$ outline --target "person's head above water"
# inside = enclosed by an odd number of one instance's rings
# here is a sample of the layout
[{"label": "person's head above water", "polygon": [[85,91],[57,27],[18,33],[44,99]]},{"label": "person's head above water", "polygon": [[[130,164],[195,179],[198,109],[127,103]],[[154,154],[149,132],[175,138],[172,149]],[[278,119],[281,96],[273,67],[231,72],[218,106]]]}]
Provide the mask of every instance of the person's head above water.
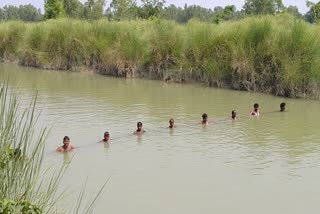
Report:
[{"label": "person's head above water", "polygon": [[62,146],[56,149],[58,150],[55,151],[60,152],[66,152],[71,150],[75,148],[70,144],[70,138],[67,136],[66,135],[63,139],[63,146]]},{"label": "person's head above water", "polygon": [[237,113],[234,109],[232,112],[232,118],[233,120],[237,119]]},{"label": "person's head above water", "polygon": [[169,128],[174,128],[175,127],[174,123],[175,123],[174,119],[170,119],[169,122]]},{"label": "person's head above water", "polygon": [[281,103],[280,106],[280,112],[284,112],[286,107],[286,103]]},{"label": "person's head above water", "polygon": [[110,137],[110,135],[108,131],[107,130],[104,134],[104,139],[102,139],[106,142],[109,141]]},{"label": "person's head above water", "polygon": [[256,103],[254,105],[254,110],[256,113],[259,109],[259,105],[260,104]]},{"label": "person's head above water", "polygon": [[142,125],[143,126],[142,122],[138,122],[137,125],[137,130],[139,133],[142,129]]},{"label": "person's head above water", "polygon": [[203,113],[202,116],[202,123],[207,123],[208,119],[208,115],[205,113]]},{"label": "person's head above water", "polygon": [[63,145],[64,147],[68,147],[70,143],[70,138],[67,136],[66,135],[63,139]]}]

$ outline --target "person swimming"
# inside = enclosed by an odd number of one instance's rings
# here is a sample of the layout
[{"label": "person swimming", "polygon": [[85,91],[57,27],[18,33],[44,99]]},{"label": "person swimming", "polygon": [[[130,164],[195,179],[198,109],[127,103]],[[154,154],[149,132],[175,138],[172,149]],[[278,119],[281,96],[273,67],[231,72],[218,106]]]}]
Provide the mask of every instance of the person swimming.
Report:
[{"label": "person swimming", "polygon": [[60,152],[65,152],[70,151],[75,148],[70,144],[70,138],[67,136],[66,135],[63,139],[63,146],[62,146],[56,149],[58,150],[55,151]]},{"label": "person swimming", "polygon": [[213,121],[209,121],[208,119],[208,115],[205,113],[203,113],[202,116],[202,121],[198,124],[207,125],[214,123]]},{"label": "person swimming", "polygon": [[208,115],[205,113],[202,114],[202,119],[201,124],[203,125],[207,125],[208,123]]},{"label": "person swimming", "polygon": [[259,104],[257,103],[254,104],[254,108],[253,111],[249,114],[252,116],[259,116],[260,114],[259,108]]},{"label": "person swimming", "polygon": [[172,129],[176,128],[174,119],[170,119],[169,122],[169,127],[168,128]]},{"label": "person swimming", "polygon": [[280,104],[280,112],[285,112],[286,110],[286,102],[285,104],[284,102]]},{"label": "person swimming", "polygon": [[110,140],[110,135],[108,131],[107,130],[104,134],[104,138],[98,143],[109,143],[111,139]]},{"label": "person swimming", "polygon": [[232,120],[237,120],[238,118],[237,113],[234,109],[231,113],[232,113],[231,116]]},{"label": "person swimming", "polygon": [[138,122],[137,125],[137,129],[134,133],[134,135],[141,135],[145,133],[145,129],[144,131],[142,122]]}]

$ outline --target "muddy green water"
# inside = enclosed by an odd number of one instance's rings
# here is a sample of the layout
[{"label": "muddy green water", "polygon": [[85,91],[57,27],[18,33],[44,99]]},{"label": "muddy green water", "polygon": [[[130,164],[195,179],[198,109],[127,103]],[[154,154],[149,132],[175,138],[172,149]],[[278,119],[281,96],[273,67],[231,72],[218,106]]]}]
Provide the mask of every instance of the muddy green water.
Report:
[{"label": "muddy green water", "polygon": [[[172,84],[156,81],[119,79],[84,73],[73,73],[28,69],[10,65],[0,65],[0,81],[10,79],[10,85],[22,95],[22,105],[26,104],[33,95],[36,88],[39,92],[38,106],[42,111],[38,126],[54,126],[47,143],[45,160],[57,166],[70,162],[70,165],[63,179],[63,187],[69,187],[70,192],[78,192],[88,177],[87,194],[91,196],[99,189],[106,179],[110,179],[98,202],[94,213],[152,214],[235,213],[241,214],[274,213],[284,214],[319,213],[320,187],[320,101],[285,99],[267,95],[216,89],[192,85]],[[67,154],[59,154],[53,151],[62,144],[62,138],[66,135],[70,136],[72,144],[79,148]],[[196,125],[204,112],[208,113],[210,119],[218,123],[207,127]],[[259,102],[261,109],[260,119],[248,117],[253,102]],[[137,121],[142,121],[147,132],[143,137],[132,136]],[[111,133],[112,140],[109,145],[97,144],[106,129]],[[240,119],[234,123],[227,119],[234,108],[239,112]],[[171,117],[175,118],[178,128],[172,132],[167,129],[168,121]],[[288,111],[284,113],[277,112],[282,101],[286,101]],[[72,203],[77,196],[72,194],[66,200]]]}]

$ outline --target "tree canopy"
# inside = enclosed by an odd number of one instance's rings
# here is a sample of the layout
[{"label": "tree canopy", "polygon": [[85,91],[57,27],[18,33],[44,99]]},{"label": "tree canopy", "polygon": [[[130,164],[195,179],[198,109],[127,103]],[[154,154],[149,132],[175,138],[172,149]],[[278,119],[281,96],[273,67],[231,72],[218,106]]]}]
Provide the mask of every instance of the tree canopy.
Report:
[{"label": "tree canopy", "polygon": [[40,10],[34,7],[33,5],[29,4],[27,5],[21,5],[18,7],[10,5],[5,6],[1,9],[0,7],[0,20],[21,20],[29,22],[34,22],[39,21],[43,19],[43,17]]},{"label": "tree canopy", "polygon": [[246,13],[246,14],[255,15],[259,15],[274,14],[274,13],[283,11],[285,7],[284,6],[282,2],[282,0],[245,0],[245,4],[244,4],[243,8]]},{"label": "tree canopy", "polygon": [[282,13],[288,13],[298,18],[304,19],[311,23],[318,23],[320,19],[320,0],[317,4],[307,0],[307,5],[310,9],[306,14],[302,15],[296,6],[291,6],[285,7],[282,0],[245,0],[245,4],[240,11],[233,5],[228,5],[225,7],[218,6],[213,9],[202,7],[198,5],[189,5],[185,4],[184,7],[178,7],[174,5],[165,6],[165,0],[109,0],[110,4],[106,6],[106,0],[45,0],[45,7],[44,15],[41,14],[41,11],[30,4],[26,5],[22,5],[18,7],[9,5],[0,8],[0,20],[20,20],[33,22],[45,19],[53,19],[63,17],[86,19],[98,19],[106,17],[110,20],[149,19],[154,17],[172,20],[181,23],[186,23],[192,19],[207,22],[212,22],[218,24],[224,21],[241,19],[248,16],[273,14]]},{"label": "tree canopy", "polygon": [[306,13],[306,19],[311,23],[318,23],[320,20],[320,0],[318,3],[314,3],[310,1],[308,1],[306,2],[307,6],[311,9]]},{"label": "tree canopy", "polygon": [[64,15],[64,10],[63,1],[61,0],[45,0],[45,6],[44,4],[45,10],[44,18],[49,19],[61,17]]},{"label": "tree canopy", "polygon": [[82,17],[84,8],[84,5],[78,0],[63,0],[63,5],[64,11],[66,15],[67,16],[73,18],[78,18]]}]

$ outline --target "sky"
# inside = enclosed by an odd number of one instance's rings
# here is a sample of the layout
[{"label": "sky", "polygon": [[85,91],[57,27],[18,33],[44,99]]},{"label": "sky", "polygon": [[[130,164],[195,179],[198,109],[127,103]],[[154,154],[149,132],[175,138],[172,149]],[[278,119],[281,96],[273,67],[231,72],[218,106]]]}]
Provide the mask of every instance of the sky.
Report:
[{"label": "sky", "polygon": [[[178,6],[184,6],[184,4],[192,5],[196,4],[207,8],[212,8],[212,9],[217,6],[235,5],[238,10],[241,9],[244,3],[244,0],[166,0],[166,5],[174,4]],[[38,8],[43,9],[44,0],[0,0],[0,7],[2,7],[5,5],[9,4],[18,6],[24,4],[32,4]],[[309,10],[306,6],[306,0],[283,0],[283,2],[286,6],[291,5],[297,6],[298,7],[300,12],[305,13]],[[110,1],[111,0],[107,1],[107,5],[109,5]],[[316,0],[312,0],[310,1],[317,2],[317,0]]]}]

